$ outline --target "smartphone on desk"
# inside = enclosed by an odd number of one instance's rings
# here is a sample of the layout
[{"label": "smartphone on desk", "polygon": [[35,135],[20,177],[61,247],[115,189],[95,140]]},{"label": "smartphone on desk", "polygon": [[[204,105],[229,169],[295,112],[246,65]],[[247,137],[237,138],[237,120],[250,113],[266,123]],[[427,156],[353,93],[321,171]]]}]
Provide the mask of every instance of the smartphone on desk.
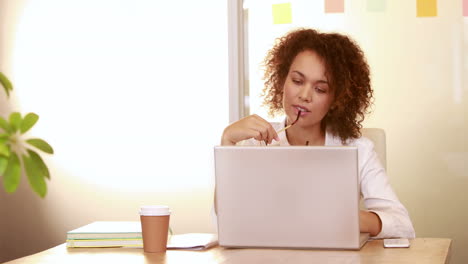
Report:
[{"label": "smartphone on desk", "polygon": [[404,238],[401,238],[397,239],[384,239],[384,248],[408,248],[410,247],[410,243],[408,239]]}]

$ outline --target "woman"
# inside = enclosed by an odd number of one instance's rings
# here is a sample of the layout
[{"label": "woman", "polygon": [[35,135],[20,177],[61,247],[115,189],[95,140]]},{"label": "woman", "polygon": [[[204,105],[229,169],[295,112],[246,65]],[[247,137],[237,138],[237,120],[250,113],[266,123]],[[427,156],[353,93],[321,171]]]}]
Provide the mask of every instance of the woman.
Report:
[{"label": "woman", "polygon": [[[415,237],[414,230],[406,209],[399,201],[389,184],[385,171],[378,159],[370,140],[360,136],[361,123],[371,103],[373,92],[371,88],[369,68],[363,53],[356,43],[346,36],[333,33],[320,33],[311,29],[298,29],[279,39],[265,59],[265,87],[263,91],[265,96],[264,104],[269,107],[270,115],[281,113],[286,115],[285,123],[271,123],[256,115],[251,115],[229,125],[224,131],[222,137],[221,145],[262,145],[269,144],[282,146],[295,145],[335,146],[344,145],[358,147],[361,193],[367,210],[360,210],[360,230],[378,238],[400,237],[409,238]],[[286,131],[282,129],[291,125]]]}]

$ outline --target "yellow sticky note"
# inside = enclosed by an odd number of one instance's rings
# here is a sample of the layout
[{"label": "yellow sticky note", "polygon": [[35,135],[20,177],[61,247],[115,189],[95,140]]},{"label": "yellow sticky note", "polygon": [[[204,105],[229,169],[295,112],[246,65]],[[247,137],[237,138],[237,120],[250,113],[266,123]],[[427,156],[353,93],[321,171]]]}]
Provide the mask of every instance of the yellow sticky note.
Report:
[{"label": "yellow sticky note", "polygon": [[437,16],[437,0],[417,0],[417,17],[432,17]]},{"label": "yellow sticky note", "polygon": [[292,22],[292,16],[291,3],[283,3],[279,4],[272,4],[273,22],[275,24],[291,24]]}]

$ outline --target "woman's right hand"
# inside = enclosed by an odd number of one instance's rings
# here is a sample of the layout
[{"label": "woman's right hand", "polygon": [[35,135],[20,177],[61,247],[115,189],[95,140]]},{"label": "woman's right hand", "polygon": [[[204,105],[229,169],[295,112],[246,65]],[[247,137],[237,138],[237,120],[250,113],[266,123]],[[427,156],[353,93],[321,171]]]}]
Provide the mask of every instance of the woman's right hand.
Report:
[{"label": "woman's right hand", "polygon": [[222,136],[221,145],[225,146],[234,145],[238,142],[244,140],[252,138],[270,144],[274,139],[278,141],[280,140],[276,132],[270,123],[264,119],[255,114],[241,119],[231,124],[227,127],[225,129]]}]

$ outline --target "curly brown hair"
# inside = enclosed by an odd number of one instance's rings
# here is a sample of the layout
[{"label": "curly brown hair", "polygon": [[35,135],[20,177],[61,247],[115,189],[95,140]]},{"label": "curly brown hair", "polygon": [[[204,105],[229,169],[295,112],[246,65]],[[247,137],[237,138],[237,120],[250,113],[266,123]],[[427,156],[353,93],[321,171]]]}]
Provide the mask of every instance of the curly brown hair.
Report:
[{"label": "curly brown hair", "polygon": [[347,36],[336,33],[321,33],[313,29],[302,29],[295,30],[276,40],[276,44],[268,53],[264,61],[265,72],[264,76],[265,86],[263,90],[264,103],[269,109],[269,114],[273,116],[279,113],[283,113],[282,101],[284,84],[292,63],[298,53],[307,50],[315,51],[318,56],[322,58],[325,64],[327,78],[329,83],[329,87],[335,91],[335,99],[329,111],[322,121],[322,128],[327,129],[332,133],[340,137],[344,144],[349,138],[357,138],[361,136],[362,121],[373,101],[373,92],[370,82],[370,71],[363,52],[355,42]]}]

